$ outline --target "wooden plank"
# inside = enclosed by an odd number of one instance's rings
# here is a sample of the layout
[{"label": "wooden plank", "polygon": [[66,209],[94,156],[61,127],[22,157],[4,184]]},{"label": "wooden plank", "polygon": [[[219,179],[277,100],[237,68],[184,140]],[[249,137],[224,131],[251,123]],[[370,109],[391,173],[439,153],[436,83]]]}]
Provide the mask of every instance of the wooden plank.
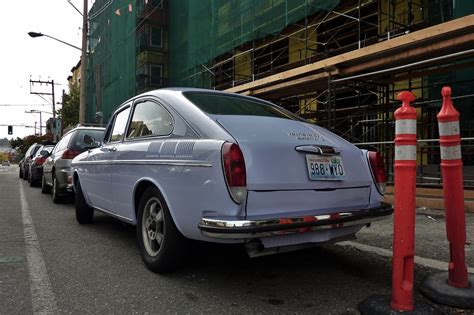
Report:
[{"label": "wooden plank", "polygon": [[313,75],[305,76],[305,77],[272,85],[259,89],[253,90],[249,93],[252,95],[256,95],[263,94],[276,90],[283,89],[291,87],[293,88],[299,85],[308,84],[312,81],[320,80],[321,79],[328,78],[329,74],[334,76],[340,72],[337,70],[332,70],[334,71],[318,73]]},{"label": "wooden plank", "polygon": [[427,45],[403,51],[396,54],[380,58],[376,58],[366,62],[343,68],[341,72],[345,75],[351,75],[369,69],[373,70],[374,68],[381,67],[387,68],[394,64],[397,65],[402,60],[413,60],[425,56],[429,53],[434,51],[441,52],[457,47],[459,50],[459,46],[469,42],[471,46],[474,46],[474,33],[469,33],[458,37],[450,38]]},{"label": "wooden plank", "polygon": [[241,92],[264,86],[270,84],[274,84],[288,79],[297,77],[329,67],[333,67],[341,63],[372,55],[379,54],[406,45],[414,45],[418,42],[446,35],[452,32],[456,32],[461,30],[474,27],[474,14],[473,14],[427,28],[408,34],[389,40],[336,56],[319,61],[314,63],[289,70],[248,83],[227,89],[228,92]]}]

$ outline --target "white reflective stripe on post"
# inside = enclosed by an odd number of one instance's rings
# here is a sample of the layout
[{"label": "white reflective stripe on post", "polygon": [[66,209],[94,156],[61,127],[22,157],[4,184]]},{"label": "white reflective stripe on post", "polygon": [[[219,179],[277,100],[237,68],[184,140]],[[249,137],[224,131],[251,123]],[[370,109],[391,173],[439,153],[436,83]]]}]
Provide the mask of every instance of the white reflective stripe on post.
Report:
[{"label": "white reflective stripe on post", "polygon": [[416,134],[416,120],[414,119],[399,119],[401,120],[396,120],[395,130],[395,134]]},{"label": "white reflective stripe on post", "polygon": [[446,136],[459,135],[460,133],[459,121],[454,121],[450,122],[440,122],[438,123],[439,127],[439,135],[442,136]]},{"label": "white reflective stripe on post", "polygon": [[454,160],[461,159],[461,147],[458,145],[454,146],[442,146],[440,147],[441,157],[442,160]]},{"label": "white reflective stripe on post", "polygon": [[398,146],[395,146],[395,160],[408,160],[415,161],[416,159],[416,146],[414,145],[402,145]]}]

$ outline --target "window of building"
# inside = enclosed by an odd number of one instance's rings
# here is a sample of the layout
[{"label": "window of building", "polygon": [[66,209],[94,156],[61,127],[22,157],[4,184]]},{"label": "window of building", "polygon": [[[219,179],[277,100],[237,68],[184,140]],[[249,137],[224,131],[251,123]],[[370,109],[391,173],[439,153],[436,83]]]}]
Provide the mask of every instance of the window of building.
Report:
[{"label": "window of building", "polygon": [[157,28],[153,27],[151,29],[151,46],[158,47],[162,47],[162,38],[163,32],[161,28]]},{"label": "window of building", "polygon": [[154,85],[163,85],[162,82],[162,66],[160,65],[150,65],[150,83]]}]

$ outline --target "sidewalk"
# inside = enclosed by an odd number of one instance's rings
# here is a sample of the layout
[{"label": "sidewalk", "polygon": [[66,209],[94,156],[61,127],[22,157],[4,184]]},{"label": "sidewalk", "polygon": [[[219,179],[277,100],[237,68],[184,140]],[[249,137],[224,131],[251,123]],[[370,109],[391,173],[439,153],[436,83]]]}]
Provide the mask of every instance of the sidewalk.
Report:
[{"label": "sidewalk", "polygon": [[[446,238],[444,211],[419,207],[416,211],[415,244],[415,256],[447,263],[449,261],[449,244]],[[371,227],[362,229],[357,235],[357,239],[353,242],[384,249],[392,251],[393,233],[393,216],[381,221],[374,222]],[[474,268],[474,213],[466,213],[466,263],[470,268]]]}]

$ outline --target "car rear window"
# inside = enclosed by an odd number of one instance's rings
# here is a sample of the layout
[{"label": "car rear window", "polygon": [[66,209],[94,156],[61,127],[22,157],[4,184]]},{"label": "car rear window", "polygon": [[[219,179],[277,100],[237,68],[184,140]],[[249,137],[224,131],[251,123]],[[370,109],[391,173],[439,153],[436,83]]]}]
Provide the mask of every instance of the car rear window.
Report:
[{"label": "car rear window", "polygon": [[188,92],[183,95],[203,111],[209,114],[216,115],[235,115],[262,116],[289,119],[302,121],[300,118],[280,108],[268,104],[237,96],[230,96],[207,93],[198,93]]},{"label": "car rear window", "polygon": [[92,141],[102,143],[104,132],[104,130],[80,129],[75,134],[70,144],[70,149],[77,151],[84,151],[87,149],[91,148]]}]

